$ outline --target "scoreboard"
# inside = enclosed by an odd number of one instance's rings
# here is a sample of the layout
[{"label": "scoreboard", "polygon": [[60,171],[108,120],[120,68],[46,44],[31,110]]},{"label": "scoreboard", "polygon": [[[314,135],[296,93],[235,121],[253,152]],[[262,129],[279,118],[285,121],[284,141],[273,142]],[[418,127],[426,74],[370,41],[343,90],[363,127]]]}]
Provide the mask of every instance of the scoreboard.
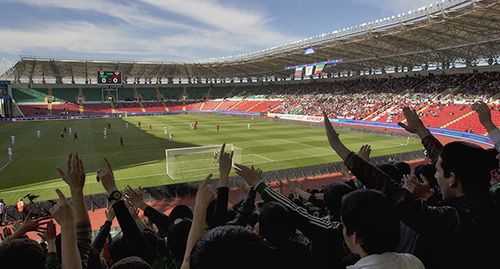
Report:
[{"label": "scoreboard", "polygon": [[119,71],[98,71],[97,74],[97,78],[98,84],[121,84],[122,82],[121,78],[122,80],[121,72]]}]

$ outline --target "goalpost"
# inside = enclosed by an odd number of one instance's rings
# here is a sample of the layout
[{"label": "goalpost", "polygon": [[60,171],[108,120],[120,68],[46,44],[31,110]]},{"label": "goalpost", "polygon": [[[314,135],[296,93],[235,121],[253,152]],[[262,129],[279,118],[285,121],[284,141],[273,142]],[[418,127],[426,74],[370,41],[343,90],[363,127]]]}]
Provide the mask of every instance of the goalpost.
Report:
[{"label": "goalpost", "polygon": [[[165,153],[166,155],[166,173],[170,178],[175,179],[188,178],[201,176],[205,176],[211,173],[216,177],[218,174],[218,159],[220,155],[220,150],[222,145],[208,145],[210,146],[191,147],[170,149],[166,149]],[[233,150],[233,163],[241,163],[241,149],[236,147],[231,144],[226,144],[225,151],[229,153]]]}]

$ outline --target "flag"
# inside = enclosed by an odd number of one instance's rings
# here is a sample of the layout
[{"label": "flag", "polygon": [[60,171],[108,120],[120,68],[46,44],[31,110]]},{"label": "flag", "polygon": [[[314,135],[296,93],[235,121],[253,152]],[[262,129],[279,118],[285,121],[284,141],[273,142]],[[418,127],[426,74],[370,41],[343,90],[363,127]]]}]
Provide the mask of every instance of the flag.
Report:
[{"label": "flag", "polygon": [[302,75],[303,67],[297,67],[295,73],[295,75],[293,76],[297,77],[301,77]]},{"label": "flag", "polygon": [[315,75],[322,74],[322,70],[324,69],[325,65],[323,62],[322,64],[320,64],[316,65],[316,68],[314,73]]},{"label": "flag", "polygon": [[305,76],[310,76],[314,73],[313,72],[314,65],[309,65],[311,66],[306,66],[305,72]]}]

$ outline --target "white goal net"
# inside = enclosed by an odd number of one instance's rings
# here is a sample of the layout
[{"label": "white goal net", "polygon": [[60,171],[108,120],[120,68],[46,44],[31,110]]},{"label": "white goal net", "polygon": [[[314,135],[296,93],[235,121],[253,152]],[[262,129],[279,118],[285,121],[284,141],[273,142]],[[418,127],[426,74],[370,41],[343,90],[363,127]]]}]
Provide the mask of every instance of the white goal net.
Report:
[{"label": "white goal net", "polygon": [[[166,149],[166,172],[169,177],[173,179],[190,178],[194,177],[205,176],[211,173],[216,177],[218,176],[218,159],[220,155],[220,150],[222,145],[209,145],[211,146],[191,147],[171,149]],[[232,151],[234,152],[233,159],[233,163],[241,163],[241,149],[233,146],[232,144],[226,144],[225,151],[229,153]]]}]

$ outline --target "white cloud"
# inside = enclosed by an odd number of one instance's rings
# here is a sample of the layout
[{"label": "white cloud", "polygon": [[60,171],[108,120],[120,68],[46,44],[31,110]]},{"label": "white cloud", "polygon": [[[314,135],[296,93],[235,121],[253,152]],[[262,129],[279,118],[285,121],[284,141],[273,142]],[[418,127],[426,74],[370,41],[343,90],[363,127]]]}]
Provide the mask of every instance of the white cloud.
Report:
[{"label": "white cloud", "polygon": [[57,24],[39,25],[35,28],[18,30],[0,29],[0,33],[5,39],[0,48],[0,52],[19,54],[28,51],[46,51],[50,52],[65,51],[86,54],[107,54],[111,55],[116,54],[135,56],[145,54],[156,54],[175,55],[176,48],[169,46],[159,46],[160,38],[154,39],[143,39],[135,37],[133,34],[125,32],[118,28],[110,27],[102,27],[87,22],[79,21],[66,22],[64,28]]},{"label": "white cloud", "polygon": [[[52,53],[62,52],[79,54],[110,55],[130,55],[131,58],[156,57],[169,60],[172,56],[177,59],[197,59],[253,51],[272,46],[294,39],[271,29],[268,24],[268,20],[262,12],[250,11],[224,5],[212,0],[157,1],[153,0],[144,0],[130,1],[126,4],[110,0],[0,0],[28,5],[42,9],[59,8],[81,12],[81,16],[72,21],[53,21],[47,24],[40,15],[39,23],[28,28],[14,29],[0,26],[0,35],[4,38],[0,51],[6,54],[36,54],[37,52]],[[98,13],[118,19],[123,23],[112,25],[86,20],[85,13]],[[187,19],[175,20],[165,19],[170,14],[177,14]],[[145,28],[156,34],[144,33],[140,27]],[[157,12],[153,15],[147,11],[154,8]]]},{"label": "white cloud", "polygon": [[200,22],[220,30],[237,35],[244,36],[255,43],[267,46],[281,44],[296,38],[287,36],[273,30],[268,24],[268,20],[265,15],[255,10],[250,10],[238,8],[212,0],[185,0],[181,1],[175,0],[139,0],[143,2],[166,11],[178,14]]},{"label": "white cloud", "polygon": [[173,29],[199,30],[199,28],[158,17],[153,16],[142,10],[139,6],[134,4],[126,5],[107,0],[42,0],[10,0],[15,3],[23,3],[32,6],[44,8],[60,8],[88,12],[100,13],[112,17],[117,18],[133,26],[144,27],[148,28],[155,27],[165,27]]},{"label": "white cloud", "polygon": [[172,35],[164,35],[147,38],[138,37],[133,33],[118,27],[103,27],[83,21],[66,22],[63,28],[58,23],[46,24],[40,24],[33,28],[17,30],[0,28],[0,34],[4,39],[0,48],[0,53],[13,54],[30,54],[29,51],[39,51],[51,54],[50,56],[58,56],[57,53],[72,52],[76,55],[80,54],[101,55],[106,54],[111,56],[116,55],[127,55],[131,58],[140,59],[147,57],[154,57],[167,60],[173,56],[177,59],[194,60],[208,57],[205,53],[212,53],[218,55],[224,55],[228,52],[241,52],[241,48],[248,47],[247,40],[242,40],[239,36],[235,36],[222,31],[206,31]]}]

